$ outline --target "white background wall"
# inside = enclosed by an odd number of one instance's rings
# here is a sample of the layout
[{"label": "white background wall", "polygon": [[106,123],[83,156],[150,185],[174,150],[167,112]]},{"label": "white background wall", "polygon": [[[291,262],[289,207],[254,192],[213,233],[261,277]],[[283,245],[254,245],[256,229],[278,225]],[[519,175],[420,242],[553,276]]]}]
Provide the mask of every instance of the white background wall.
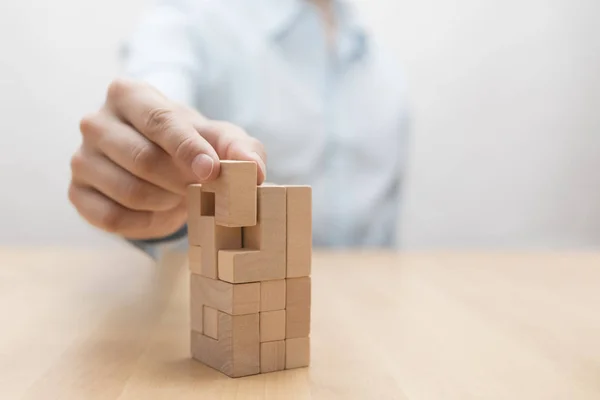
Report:
[{"label": "white background wall", "polygon": [[[600,247],[600,23],[600,3],[596,0],[425,0],[413,1],[359,0],[359,5],[375,33],[381,35],[405,66],[410,85],[414,125],[404,214],[400,226],[405,247],[416,248],[433,246],[450,247]],[[82,115],[100,105],[107,84],[117,71],[116,55],[120,41],[126,36],[146,1],[4,0],[0,3],[0,228],[0,244],[50,244],[105,245],[113,241],[85,224],[66,200],[70,156],[79,143],[78,122]]]}]

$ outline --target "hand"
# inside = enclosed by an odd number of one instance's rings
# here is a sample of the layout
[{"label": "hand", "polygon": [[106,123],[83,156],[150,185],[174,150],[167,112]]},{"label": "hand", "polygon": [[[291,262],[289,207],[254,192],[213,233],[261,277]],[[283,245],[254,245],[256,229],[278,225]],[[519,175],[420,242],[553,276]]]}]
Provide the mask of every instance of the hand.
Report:
[{"label": "hand", "polygon": [[194,110],[171,101],[151,86],[141,82],[118,79],[109,86],[106,101],[101,109],[81,120],[82,143],[71,159],[72,180],[69,189],[69,199],[83,218],[95,227],[131,239],[146,239],[162,237],[175,232],[185,224],[187,216],[186,192],[188,184],[205,182],[215,179],[220,173],[220,159],[255,161],[258,166],[258,185],[264,181],[266,170],[266,156],[263,145],[240,128],[225,122],[208,120]]}]

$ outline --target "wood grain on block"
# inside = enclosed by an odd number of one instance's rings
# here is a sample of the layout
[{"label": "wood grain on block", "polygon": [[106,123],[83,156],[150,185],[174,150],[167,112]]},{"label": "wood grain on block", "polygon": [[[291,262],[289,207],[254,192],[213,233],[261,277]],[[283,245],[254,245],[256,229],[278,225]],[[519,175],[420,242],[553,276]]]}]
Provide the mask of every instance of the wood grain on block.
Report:
[{"label": "wood grain on block", "polygon": [[259,282],[234,285],[230,283],[205,277],[197,274],[191,274],[190,281],[190,295],[192,303],[196,302],[232,315],[237,315],[254,313],[258,313],[260,309],[260,286]]},{"label": "wood grain on block", "polygon": [[239,377],[258,374],[260,370],[259,314],[253,314],[233,316],[219,311],[218,316],[218,339],[213,339],[207,336],[191,331],[191,352],[193,358],[231,377]]},{"label": "wood grain on block", "polygon": [[203,309],[203,329],[202,333],[206,336],[210,337],[214,339],[218,339],[218,311],[215,309],[210,307],[204,306]]},{"label": "wood grain on block", "polygon": [[285,369],[285,340],[278,340],[280,341],[265,342],[260,344],[260,373],[266,373],[283,370]]},{"label": "wood grain on block", "polygon": [[283,253],[267,252],[251,250],[221,250],[218,254],[218,279],[228,282],[234,283],[257,282],[269,280],[279,280],[285,278],[285,257],[283,257]]},{"label": "wood grain on block", "polygon": [[195,331],[199,333],[203,333],[203,305],[200,296],[196,296],[190,295],[189,311],[190,323],[191,330]]},{"label": "wood grain on block", "polygon": [[309,276],[311,273],[312,249],[312,188],[309,186],[286,186],[287,210],[287,248],[286,252],[287,262],[287,277],[294,277]]},{"label": "wood grain on block", "polygon": [[311,277],[302,277],[300,278],[290,278],[286,279],[286,308],[295,307],[311,307]]},{"label": "wood grain on block", "polygon": [[285,360],[285,368],[289,369],[305,367],[309,366],[310,362],[310,337],[301,337],[303,338],[286,339]]},{"label": "wood grain on block", "polygon": [[286,303],[286,280],[284,279],[278,280],[264,281],[260,282],[261,290],[260,311],[268,311],[281,310],[285,309]]},{"label": "wood grain on block", "polygon": [[[285,258],[286,242],[286,188],[282,186],[259,186],[257,189],[257,223],[256,225],[243,228],[243,248],[250,250],[272,251],[282,255],[280,256]],[[281,261],[285,264],[285,259]]]},{"label": "wood grain on block", "polygon": [[260,312],[260,342],[267,342],[286,339],[286,310],[277,310],[273,311]]},{"label": "wood grain on block", "polygon": [[234,227],[254,226],[257,221],[257,163],[248,161],[235,161],[221,160],[220,165],[220,174],[218,178],[202,185],[202,190],[215,193],[215,215],[216,223],[223,226]]},{"label": "wood grain on block", "polygon": [[289,307],[285,309],[286,322],[285,333],[287,338],[296,338],[309,336],[311,328],[311,308],[306,306],[304,307]]}]

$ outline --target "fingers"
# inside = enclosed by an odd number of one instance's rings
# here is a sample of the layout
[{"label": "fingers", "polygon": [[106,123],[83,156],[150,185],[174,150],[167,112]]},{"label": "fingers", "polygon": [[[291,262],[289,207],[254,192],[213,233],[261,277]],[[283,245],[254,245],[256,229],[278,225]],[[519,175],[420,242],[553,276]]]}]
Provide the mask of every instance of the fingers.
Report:
[{"label": "fingers", "polygon": [[187,185],[197,180],[191,171],[177,167],[166,152],[136,131],[130,126],[119,120],[107,112],[102,111],[87,116],[82,119],[80,126],[85,145],[96,149],[122,168],[134,175],[155,185],[173,193],[185,195]]},{"label": "fingers", "polygon": [[83,149],[72,157],[72,181],[79,185],[90,187],[123,206],[131,210],[152,211],[162,211],[172,209],[178,205],[183,197],[158,187],[131,174],[100,154]]},{"label": "fingers", "polygon": [[242,129],[234,125],[227,122],[217,121],[212,121],[207,123],[202,123],[198,122],[195,126],[198,131],[214,148],[222,159],[248,161],[255,161],[258,166],[258,172],[257,183],[260,184],[266,179],[266,165],[267,157],[264,147],[260,141],[250,136]]},{"label": "fingers", "polygon": [[92,225],[107,232],[115,233],[131,239],[145,239],[165,236],[178,230],[185,223],[185,202],[180,203],[175,209],[160,212],[138,211],[128,209],[108,198],[93,188],[72,183],[69,189],[69,199],[83,218]]},{"label": "fingers", "polygon": [[208,181],[219,175],[219,157],[213,148],[196,130],[188,118],[180,113],[170,101],[148,85],[124,80],[116,80],[110,86],[107,98],[107,106],[121,118],[132,126],[149,140],[164,150],[178,164],[186,168],[191,169],[200,181]]}]

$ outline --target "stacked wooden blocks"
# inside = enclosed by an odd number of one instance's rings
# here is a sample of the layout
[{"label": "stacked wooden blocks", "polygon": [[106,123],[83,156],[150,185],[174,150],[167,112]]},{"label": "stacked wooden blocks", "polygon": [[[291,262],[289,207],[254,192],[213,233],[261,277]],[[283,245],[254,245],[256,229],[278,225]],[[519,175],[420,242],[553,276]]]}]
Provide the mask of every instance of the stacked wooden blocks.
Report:
[{"label": "stacked wooden blocks", "polygon": [[188,190],[188,225],[190,280],[191,351],[193,358],[231,377],[238,377],[308,366],[310,361],[311,271],[312,245],[312,192],[310,186],[257,185],[257,166],[255,162],[222,161],[220,177],[211,183],[190,185]]}]

